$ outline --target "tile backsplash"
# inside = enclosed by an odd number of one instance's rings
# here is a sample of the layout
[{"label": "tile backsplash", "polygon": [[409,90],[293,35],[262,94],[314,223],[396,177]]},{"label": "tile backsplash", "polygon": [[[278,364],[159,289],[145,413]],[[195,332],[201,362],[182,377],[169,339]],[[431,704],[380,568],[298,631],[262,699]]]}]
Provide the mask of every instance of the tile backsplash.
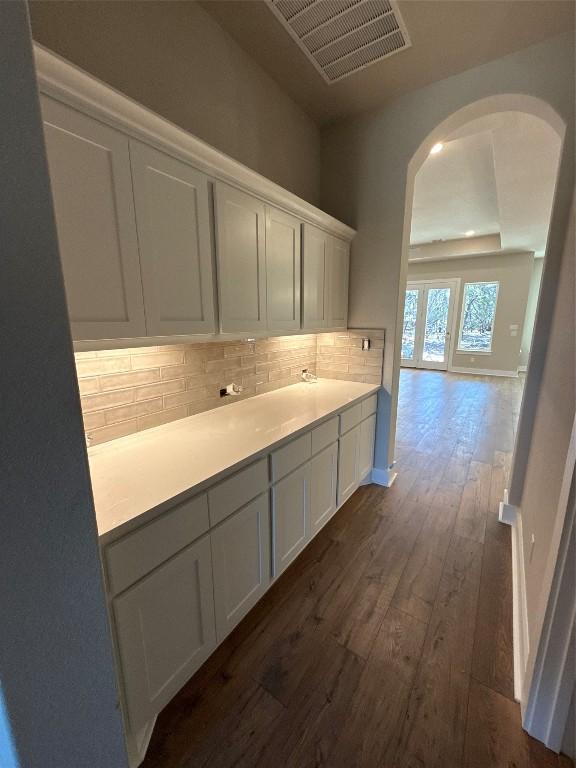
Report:
[{"label": "tile backsplash", "polygon": [[[268,338],[250,341],[209,342],[91,352],[79,352],[75,354],[85,429],[91,445],[100,443],[299,382],[303,367],[323,377],[380,383],[382,373],[383,331],[364,332],[371,337],[371,350],[365,353],[360,350],[362,331],[315,334]],[[242,385],[243,391],[240,396],[221,398],[218,390],[232,382]]]}]

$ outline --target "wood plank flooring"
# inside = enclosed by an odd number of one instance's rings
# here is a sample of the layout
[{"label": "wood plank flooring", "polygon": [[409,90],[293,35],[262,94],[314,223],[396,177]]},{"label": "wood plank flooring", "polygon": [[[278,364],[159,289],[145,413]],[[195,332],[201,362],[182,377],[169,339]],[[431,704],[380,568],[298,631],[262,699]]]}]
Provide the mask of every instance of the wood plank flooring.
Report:
[{"label": "wood plank flooring", "polygon": [[564,768],[571,763],[545,749],[521,730],[519,708],[513,699],[510,530],[497,522],[497,506],[507,479],[523,380],[452,375],[433,371],[404,370],[401,379],[397,452],[398,479],[390,490],[371,485],[360,488],[249,615],[159,717],[144,768],[510,768]]}]

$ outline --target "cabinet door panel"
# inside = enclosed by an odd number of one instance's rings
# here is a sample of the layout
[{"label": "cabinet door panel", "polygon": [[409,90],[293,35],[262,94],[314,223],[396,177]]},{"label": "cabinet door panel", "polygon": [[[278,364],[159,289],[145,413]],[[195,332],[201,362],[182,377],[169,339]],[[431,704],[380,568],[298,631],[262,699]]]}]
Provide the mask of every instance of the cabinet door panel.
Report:
[{"label": "cabinet door panel", "polygon": [[216,645],[210,544],[209,537],[204,537],[161,566],[113,601],[114,613],[126,703],[131,730],[135,732],[158,713],[207,658]]},{"label": "cabinet door panel", "polygon": [[305,224],[303,231],[303,302],[302,306],[303,322],[303,328],[312,330],[325,327],[327,323],[327,311],[328,307],[327,294],[327,265],[330,235],[309,224]]},{"label": "cabinet door panel", "polygon": [[214,576],[215,610],[218,641],[221,642],[256,603],[266,590],[270,581],[270,521],[269,496],[267,492],[233,515],[211,532]]},{"label": "cabinet door panel", "polygon": [[294,329],[300,328],[301,316],[300,291],[301,275],[301,248],[300,221],[294,217],[273,208],[267,209],[266,249],[267,299],[268,328],[273,330]]},{"label": "cabinet door panel", "polygon": [[220,318],[222,331],[227,332],[264,330],[267,324],[266,307],[265,214],[265,205],[254,197],[221,183],[216,183],[216,217],[219,295],[220,299]]},{"label": "cabinet door panel", "polygon": [[310,513],[312,536],[322,528],[334,514],[337,508],[337,477],[338,443],[336,442],[314,457],[311,462],[310,485]]},{"label": "cabinet door panel", "polygon": [[329,258],[328,279],[328,326],[334,328],[347,328],[348,304],[349,245],[350,244],[332,236]]},{"label": "cabinet door panel", "polygon": [[275,485],[272,490],[273,508],[273,556],[274,576],[278,576],[295,558],[304,548],[310,537],[310,521],[309,517],[310,487],[309,478],[310,464],[306,465],[284,478]]},{"label": "cabinet door panel", "polygon": [[134,212],[128,138],[110,127],[44,96],[42,102],[44,129],[61,258],[73,338],[78,339],[100,339],[144,336],[146,334],[139,257]]},{"label": "cabinet door panel", "polygon": [[359,481],[363,481],[371,471],[373,466],[374,445],[376,425],[376,415],[372,415],[367,419],[363,421],[360,425],[359,458]]},{"label": "cabinet door panel", "polygon": [[339,438],[338,483],[338,504],[339,506],[357,489],[359,482],[359,449],[360,424]]},{"label": "cabinet door panel", "polygon": [[137,222],[148,335],[210,333],[215,331],[215,324],[208,178],[187,164],[139,142],[131,141],[130,146]]}]

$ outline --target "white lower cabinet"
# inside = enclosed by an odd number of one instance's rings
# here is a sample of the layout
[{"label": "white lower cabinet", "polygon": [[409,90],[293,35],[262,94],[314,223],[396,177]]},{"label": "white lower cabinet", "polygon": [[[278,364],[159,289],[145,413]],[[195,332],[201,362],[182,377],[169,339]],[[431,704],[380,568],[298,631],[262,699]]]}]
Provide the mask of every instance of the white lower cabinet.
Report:
[{"label": "white lower cabinet", "polygon": [[112,601],[126,707],[131,731],[135,733],[152,720],[208,657],[216,646],[210,538],[205,536],[154,570],[150,574]]},{"label": "white lower cabinet", "polygon": [[310,510],[311,532],[313,536],[326,524],[336,511],[337,507],[338,444],[338,442],[325,449],[313,458],[311,462],[310,483]]},{"label": "white lower cabinet", "polygon": [[211,536],[214,582],[214,593],[217,637],[220,643],[256,603],[265,592],[270,582],[270,525],[269,494],[265,493],[228,518],[220,525],[212,531]]},{"label": "white lower cabinet", "polygon": [[363,421],[360,425],[359,458],[359,482],[362,482],[372,470],[373,465],[376,423],[376,415],[374,414]]},{"label": "white lower cabinet", "polygon": [[375,398],[356,403],[193,497],[182,502],[106,547],[103,558],[120,668],[120,676],[127,727],[127,744],[131,768],[135,768],[143,760],[156,716],[270,587],[271,580],[282,573],[350,496],[372,469],[376,421]]},{"label": "white lower cabinet", "polygon": [[310,522],[310,464],[309,462],[281,480],[273,486],[272,493],[273,564],[273,573],[275,577],[282,573],[285,569],[303,549],[310,538],[311,533]]},{"label": "white lower cabinet", "polygon": [[338,506],[345,502],[359,485],[359,454],[361,425],[359,424],[340,437],[339,442],[338,475]]}]

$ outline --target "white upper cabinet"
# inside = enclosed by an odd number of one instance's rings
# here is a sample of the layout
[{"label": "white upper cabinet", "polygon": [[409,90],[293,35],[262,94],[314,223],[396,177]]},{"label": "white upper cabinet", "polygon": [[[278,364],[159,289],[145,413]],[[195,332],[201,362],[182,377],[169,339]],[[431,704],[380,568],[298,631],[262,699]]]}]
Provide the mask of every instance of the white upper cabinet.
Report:
[{"label": "white upper cabinet", "polygon": [[209,188],[209,180],[204,174],[185,163],[137,141],[130,141],[130,149],[145,306],[147,335],[154,336],[181,334],[212,333],[216,331],[215,322]]},{"label": "white upper cabinet", "polygon": [[266,215],[266,263],[267,285],[267,308],[268,330],[291,330],[300,328],[301,314],[300,296],[301,292],[301,224],[298,219],[275,208],[268,207]]},{"label": "white upper cabinet", "polygon": [[348,284],[350,248],[349,243],[331,236],[331,245],[328,262],[328,316],[327,325],[332,328],[346,328],[348,312]]},{"label": "white upper cabinet", "polygon": [[144,336],[146,331],[130,167],[129,140],[126,136],[106,125],[47,97],[42,97],[42,107],[45,136],[58,234],[73,339],[108,339]]},{"label": "white upper cabinet", "polygon": [[330,235],[314,226],[304,223],[303,233],[302,320],[303,328],[312,330],[327,327],[328,314],[327,285],[327,268],[330,246]]},{"label": "white upper cabinet", "polygon": [[266,292],[265,221],[265,205],[255,197],[217,181],[215,191],[216,236],[220,309],[220,323],[222,332],[254,332],[267,329]]}]

